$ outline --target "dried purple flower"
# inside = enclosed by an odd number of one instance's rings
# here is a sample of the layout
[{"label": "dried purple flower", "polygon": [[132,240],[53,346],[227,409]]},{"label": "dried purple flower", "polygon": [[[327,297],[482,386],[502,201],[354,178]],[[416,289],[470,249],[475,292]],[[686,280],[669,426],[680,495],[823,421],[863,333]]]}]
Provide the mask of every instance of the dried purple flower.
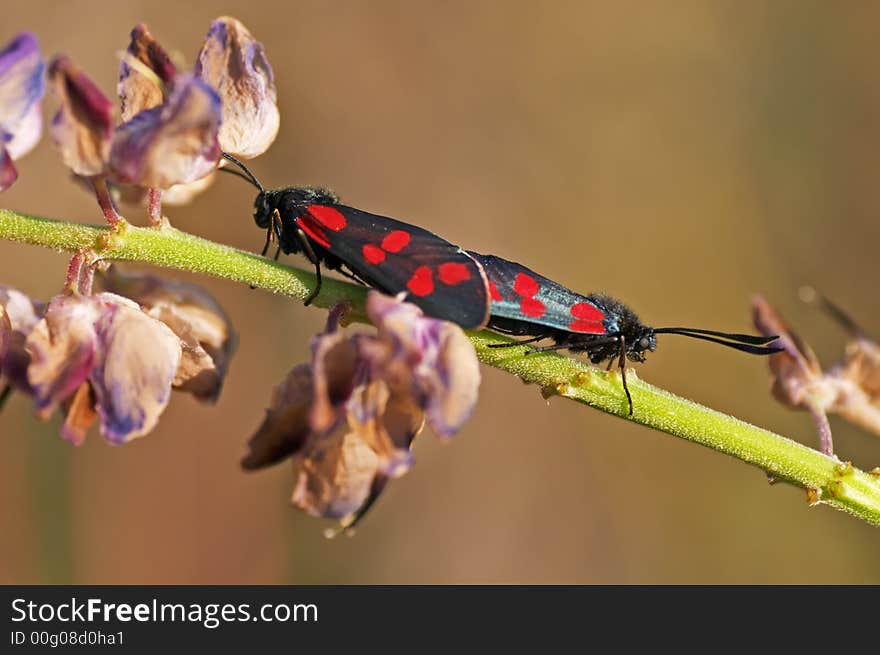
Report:
[{"label": "dried purple flower", "polygon": [[109,156],[109,164],[112,179],[119,183],[150,187],[167,188],[177,184],[186,184],[202,178],[215,169],[221,154],[217,136],[220,120],[220,101],[215,92],[201,80],[188,75],[180,75],[166,103],[143,111],[118,127]]},{"label": "dried purple flower", "polygon": [[276,137],[280,122],[273,73],[262,46],[239,20],[229,17],[220,17],[212,23],[203,46],[198,56],[195,73],[217,91],[222,103],[222,123],[220,127],[219,141],[224,151],[242,158],[252,158],[266,151]]},{"label": "dried purple flower", "polygon": [[103,175],[114,132],[113,105],[92,81],[66,57],[58,56],[50,63],[49,77],[61,105],[52,121],[50,132],[65,164],[77,175],[86,177]]},{"label": "dried purple flower", "polygon": [[40,319],[42,309],[40,305],[19,291],[10,287],[0,286],[0,392],[9,387],[28,393],[31,391],[27,376],[27,369],[31,359],[25,347],[26,339]]},{"label": "dried purple flower", "polygon": [[293,503],[313,516],[340,518],[343,527],[350,527],[365,514],[390,479],[404,474],[412,466],[411,443],[426,421],[442,436],[450,436],[463,425],[475,405],[480,373],[473,349],[463,332],[453,324],[424,317],[417,307],[372,291],[368,294],[367,312],[378,328],[375,336],[360,334],[347,337],[337,329],[338,309],[331,312],[327,330],[313,339],[311,365],[296,366],[276,389],[264,422],[249,443],[249,453],[241,463],[246,470],[261,468],[292,455],[295,475]]},{"label": "dried purple flower", "polygon": [[231,357],[237,344],[237,337],[230,320],[217,301],[199,285],[146,274],[123,273],[114,265],[97,280],[104,290],[126,297],[138,303],[147,314],[165,323],[179,338],[184,349],[174,383],[175,388],[192,394],[201,401],[214,402],[218,399]]},{"label": "dried purple flower", "polygon": [[[160,105],[165,101],[165,91],[171,87],[177,73],[176,68],[167,53],[149,31],[146,25],[140,23],[132,29],[127,53],[129,60],[123,59],[120,65],[119,80],[117,88],[120,101],[120,110],[122,122],[128,121],[141,111]],[[150,72],[155,78],[148,77],[134,62]]]},{"label": "dried purple flower", "polygon": [[833,455],[832,435],[826,414],[835,413],[875,433],[880,434],[880,348],[860,331],[848,317],[828,301],[823,301],[838,319],[850,328],[854,338],[848,345],[844,359],[824,372],[811,347],[796,335],[768,303],[761,296],[753,299],[753,313],[755,326],[765,335],[780,335],[777,343],[785,349],[768,357],[773,380],[772,392],[775,398],[784,405],[809,412],[819,433],[822,453]]},{"label": "dried purple flower", "polygon": [[38,416],[45,419],[63,403],[80,411],[66,420],[61,435],[75,443],[81,443],[89,423],[86,419],[92,406],[100,419],[102,433],[110,442],[123,443],[146,434],[155,426],[168,401],[181,356],[180,340],[166,325],[142,312],[135,302],[114,294],[103,293],[92,296],[59,295],[49,302],[44,316],[27,338],[27,348],[32,358],[28,371],[29,380],[33,389]]},{"label": "dried purple flower", "polygon": [[13,162],[26,154],[38,143],[42,130],[42,116],[40,104],[45,90],[45,63],[35,36],[28,32],[21,32],[0,53],[0,191],[5,190],[18,178]]}]

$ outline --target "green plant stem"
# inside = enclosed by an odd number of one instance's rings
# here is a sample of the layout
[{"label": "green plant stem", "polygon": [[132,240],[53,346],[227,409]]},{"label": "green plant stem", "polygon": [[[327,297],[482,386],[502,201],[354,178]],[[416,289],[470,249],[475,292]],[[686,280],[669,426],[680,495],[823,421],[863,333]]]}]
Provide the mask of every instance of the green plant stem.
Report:
[{"label": "green plant stem", "polygon": [[[880,526],[880,479],[875,472],[866,473],[797,442],[710,409],[639,380],[632,371],[627,374],[636,410],[631,418],[617,371],[604,372],[577,360],[551,353],[524,356],[521,348],[490,349],[491,344],[508,343],[508,338],[486,331],[470,334],[481,362],[519,376],[523,381],[540,386],[545,396],[558,395],[727,454],[771,473],[774,477],[808,489],[811,502],[827,504]],[[136,228],[123,222],[116,230],[28,216],[0,208],[0,238],[67,251],[91,250],[101,259],[140,262],[224,278],[303,300],[315,283],[315,275],[249,253],[202,239],[172,228]],[[353,304],[356,319],[362,319],[365,288],[326,278],[314,305],[326,308],[344,300]]]}]

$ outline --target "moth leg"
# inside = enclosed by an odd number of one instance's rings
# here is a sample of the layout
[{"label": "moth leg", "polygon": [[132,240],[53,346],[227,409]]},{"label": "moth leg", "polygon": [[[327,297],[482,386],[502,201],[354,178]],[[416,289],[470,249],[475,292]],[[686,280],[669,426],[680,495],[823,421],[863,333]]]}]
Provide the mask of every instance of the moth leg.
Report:
[{"label": "moth leg", "polygon": [[265,256],[271,243],[277,239],[280,245],[281,228],[282,224],[279,210],[276,208],[273,213],[267,231],[265,244],[261,252],[261,256]]},{"label": "moth leg", "polygon": [[622,334],[619,336],[620,344],[618,364],[619,371],[621,375],[623,387],[628,401],[629,409],[629,416],[633,416],[633,403],[630,391],[629,391],[626,379],[626,347],[625,338]]},{"label": "moth leg", "polygon": [[315,266],[315,272],[317,280],[315,289],[309,295],[304,302],[307,307],[318,295],[322,285],[322,279],[320,263],[316,254],[304,231],[297,226],[296,233],[296,237],[303,249],[304,253],[307,257]]},{"label": "moth leg", "polygon": [[265,257],[270,245],[273,240],[274,232],[271,226],[267,230],[265,243],[260,253],[261,256]]},{"label": "moth leg", "polygon": [[339,272],[344,276],[350,279],[363,286],[369,286],[369,284],[367,283],[356,274],[352,271],[339,268]]},{"label": "moth leg", "polygon": [[[519,346],[536,342],[546,338],[546,335],[541,335],[523,340],[499,344],[488,344],[488,348],[506,348]],[[543,349],[530,349],[530,351],[539,351]],[[554,347],[550,345],[549,349],[554,349]]]}]

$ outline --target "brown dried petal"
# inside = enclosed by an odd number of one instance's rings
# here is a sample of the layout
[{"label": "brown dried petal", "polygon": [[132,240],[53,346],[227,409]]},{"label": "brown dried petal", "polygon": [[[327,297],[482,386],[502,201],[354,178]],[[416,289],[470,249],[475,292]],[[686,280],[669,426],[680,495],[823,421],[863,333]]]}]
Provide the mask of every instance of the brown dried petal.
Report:
[{"label": "brown dried petal", "polygon": [[150,79],[124,59],[120,64],[119,79],[117,89],[121,105],[121,118],[124,123],[141,111],[160,105],[164,100],[164,89],[157,82],[169,88],[173,82],[176,72],[176,68],[165,51],[143,23],[132,28],[130,42],[126,54],[154,73],[158,80]]},{"label": "brown dried petal", "polygon": [[92,81],[65,56],[54,58],[50,66],[49,77],[61,105],[53,120],[50,129],[52,137],[60,151],[64,162],[76,175],[93,176],[103,173],[114,133],[113,106]]},{"label": "brown dried petal", "polygon": [[358,512],[368,500],[379,468],[379,457],[359,434],[350,432],[343,423],[331,434],[316,441],[310,450],[294,458],[295,487],[292,496],[292,503],[312,516],[332,518],[345,518]]},{"label": "brown dried petal", "polygon": [[[424,414],[410,399],[409,394],[397,394],[393,405],[394,415],[390,423],[385,423],[391,397],[388,385],[381,379],[355,388],[347,404],[349,430],[360,437],[378,456],[378,465],[381,472],[391,477],[399,477],[408,471],[412,464],[411,443],[424,422]],[[393,438],[387,427],[391,427],[395,430]]]},{"label": "brown dried petal", "polygon": [[230,17],[220,17],[212,23],[196,63],[196,73],[217,91],[222,103],[222,120],[219,139],[224,151],[242,158],[252,158],[264,152],[274,140],[279,129],[280,119],[272,69],[266,58],[263,47],[238,20]]},{"label": "brown dried petal", "polygon": [[182,341],[183,351],[180,367],[175,378],[174,387],[194,394],[200,400],[214,402],[219,395],[231,357],[237,345],[237,336],[227,315],[211,294],[198,285],[147,274],[123,273],[114,265],[99,281],[104,289],[132,299],[140,305],[152,316],[167,324]]},{"label": "brown dried petal", "polygon": [[801,407],[808,402],[813,406],[824,407],[831,403],[837,394],[837,390],[830,387],[823,378],[821,367],[815,355],[808,345],[799,338],[769,304],[760,295],[753,298],[753,320],[757,329],[766,336],[780,336],[774,344],[781,346],[785,350],[768,356],[768,362],[773,378],[772,392],[779,402],[794,407]]},{"label": "brown dried petal", "polygon": [[312,346],[313,353],[312,368],[314,379],[314,398],[310,416],[310,422],[313,430],[319,433],[328,431],[341,419],[344,409],[344,404],[348,399],[356,382],[354,378],[357,371],[358,353],[353,341],[347,338],[340,332],[321,333],[313,339]]},{"label": "brown dried petal", "polygon": [[880,402],[880,348],[877,343],[862,337],[847,344],[845,357],[842,363],[835,368],[833,373],[843,378],[850,380],[866,392],[872,402]]},{"label": "brown dried petal", "polygon": [[75,445],[81,445],[85,440],[87,433],[97,417],[97,413],[95,409],[95,397],[90,384],[85,381],[76,391],[73,396],[64,402],[65,418],[61,428],[61,437]]},{"label": "brown dried petal", "polygon": [[241,462],[242,467],[247,470],[253,470],[274,464],[301,449],[310,433],[309,412],[313,397],[312,388],[312,375],[308,365],[302,364],[293,368],[282,383],[275,387],[270,405],[263,423],[248,443],[248,452]]}]

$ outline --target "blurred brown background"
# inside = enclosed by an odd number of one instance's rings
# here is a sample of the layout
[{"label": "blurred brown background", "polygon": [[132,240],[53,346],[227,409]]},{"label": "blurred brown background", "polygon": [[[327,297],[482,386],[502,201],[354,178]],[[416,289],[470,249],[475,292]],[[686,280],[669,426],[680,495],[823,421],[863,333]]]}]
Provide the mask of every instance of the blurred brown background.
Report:
[{"label": "blurred brown background", "polygon": [[[165,1],[102,3],[33,1],[6,6],[0,42],[24,28],[37,32],[47,53],[68,52],[111,95],[120,51],[133,24],[144,20],[164,45],[192,61],[211,19],[225,12],[238,16],[264,43],[277,78],[282,114],[280,138],[252,167],[266,184],[311,183],[332,186],[351,204],[421,225],[468,247],[518,260],[580,291],[606,291],[625,299],[647,322],[749,331],[749,295],[763,292],[829,361],[839,355],[845,338],[830,321],[796,299],[799,285],[813,283],[880,335],[875,248],[879,241],[880,79],[876,70],[880,4],[805,2],[546,2],[293,2],[187,3]],[[154,434],[123,447],[110,447],[96,433],[78,450],[57,437],[57,422],[38,424],[24,398],[14,397],[0,418],[0,583],[725,583],[880,582],[880,531],[829,508],[808,508],[802,490],[768,486],[761,472],[727,457],[559,399],[546,403],[536,390],[494,370],[486,370],[477,414],[449,447],[425,433],[416,444],[417,466],[385,495],[353,539],[324,540],[322,524],[287,505],[292,482],[288,465],[246,476],[236,466],[246,439],[259,423],[271,389],[291,365],[306,359],[308,338],[322,323],[324,313],[230,283],[202,280],[226,306],[241,332],[241,345],[219,404],[209,408],[178,394]],[[639,374],[653,383],[815,446],[816,440],[807,415],[786,411],[769,399],[766,362],[688,339],[665,338]],[[29,213],[88,222],[102,218],[94,201],[71,182],[47,139],[20,164],[21,179],[0,204]],[[191,206],[167,210],[176,227],[241,247],[258,250],[263,238],[250,219],[253,190],[231,177],[221,179]],[[0,242],[0,280],[44,299],[60,288],[67,258],[42,249]],[[868,469],[880,463],[880,439],[833,419],[838,455]],[[141,209],[128,211],[130,220],[146,223]]]}]

